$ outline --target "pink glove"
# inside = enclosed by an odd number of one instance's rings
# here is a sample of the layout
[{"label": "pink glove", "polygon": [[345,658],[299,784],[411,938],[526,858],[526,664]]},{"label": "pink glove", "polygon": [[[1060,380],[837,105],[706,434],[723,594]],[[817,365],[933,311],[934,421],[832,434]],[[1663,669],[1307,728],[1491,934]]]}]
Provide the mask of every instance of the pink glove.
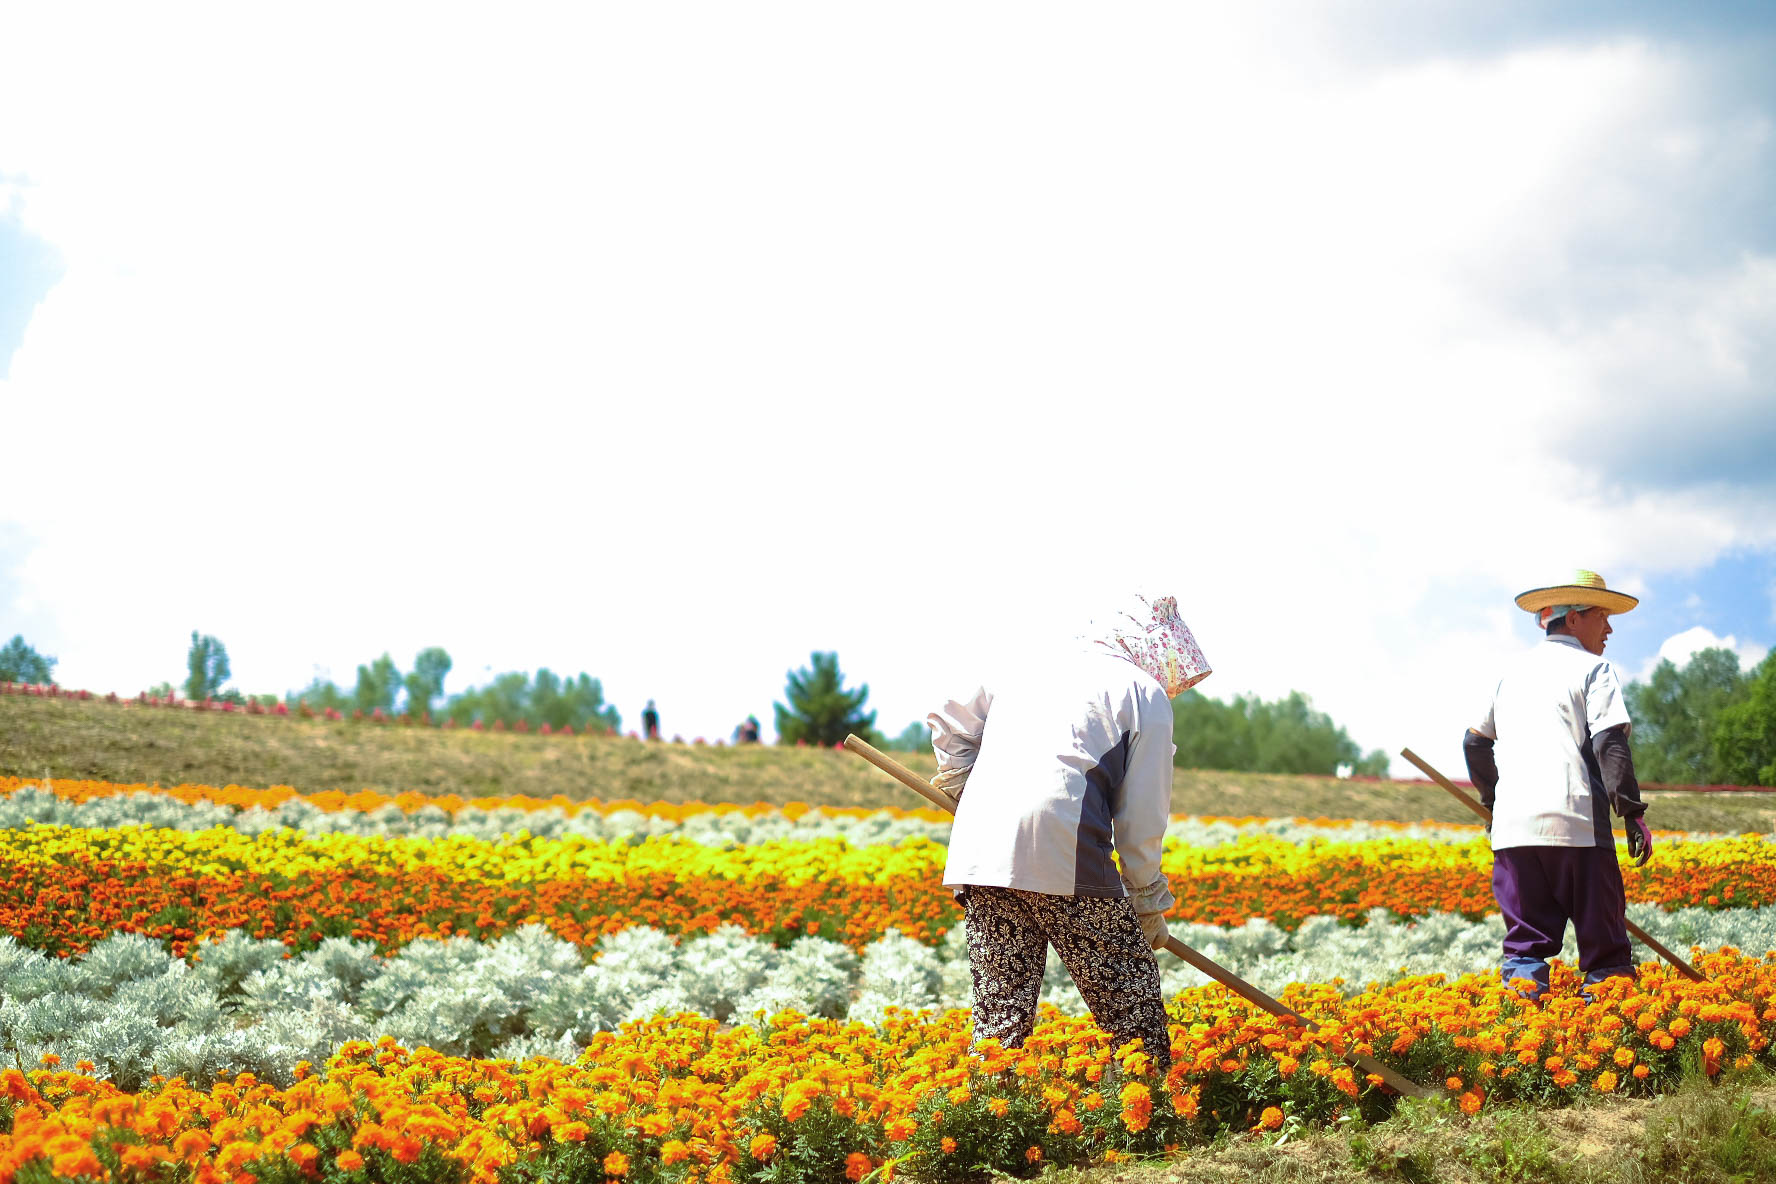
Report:
[{"label": "pink glove", "polygon": [[1628,852],[1634,858],[1635,866],[1644,866],[1651,856],[1654,844],[1653,836],[1642,815],[1627,819],[1625,824]]}]

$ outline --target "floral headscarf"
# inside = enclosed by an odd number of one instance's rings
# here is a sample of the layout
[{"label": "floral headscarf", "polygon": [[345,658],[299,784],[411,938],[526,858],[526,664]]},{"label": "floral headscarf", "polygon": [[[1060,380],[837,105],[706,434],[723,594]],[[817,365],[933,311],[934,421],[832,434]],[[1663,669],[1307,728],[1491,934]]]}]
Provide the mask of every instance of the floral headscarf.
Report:
[{"label": "floral headscarf", "polygon": [[1166,596],[1150,599],[1137,596],[1126,610],[1093,622],[1093,643],[1127,659],[1152,676],[1164,687],[1169,697],[1174,697],[1206,678],[1212,671],[1188,627],[1179,615],[1175,597]]}]

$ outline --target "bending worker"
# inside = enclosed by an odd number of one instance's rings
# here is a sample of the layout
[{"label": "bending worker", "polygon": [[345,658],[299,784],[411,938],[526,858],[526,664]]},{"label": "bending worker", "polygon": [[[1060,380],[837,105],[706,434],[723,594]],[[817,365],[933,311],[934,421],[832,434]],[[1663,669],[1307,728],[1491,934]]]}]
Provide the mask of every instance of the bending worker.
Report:
[{"label": "bending worker", "polygon": [[935,785],[959,797],[943,879],[962,903],[975,997],[974,1038],[1019,1047],[1034,1027],[1048,945],[1053,945],[1099,1025],[1121,1046],[1136,1038],[1159,1070],[1171,1063],[1167,1020],[1154,953],[1170,938],[1164,915],[1175,901],[1159,862],[1170,809],[1173,755],[1171,698],[1208,676],[1209,668],[1170,596],[1132,603],[1129,612],[1102,623],[1082,651],[1064,654],[1023,677],[981,688],[927,716],[939,767]]},{"label": "bending worker", "polygon": [[1502,971],[1504,980],[1533,979],[1536,998],[1549,988],[1549,959],[1562,948],[1567,922],[1572,922],[1586,985],[1635,973],[1625,920],[1625,895],[1610,823],[1611,808],[1625,820],[1629,854],[1642,866],[1653,851],[1628,742],[1631,727],[1621,681],[1612,665],[1601,657],[1611,630],[1610,616],[1632,610],[1638,599],[1609,589],[1596,573],[1579,570],[1572,583],[1529,590],[1516,598],[1517,605],[1535,614],[1546,639],[1515,662],[1501,678],[1481,723],[1465,733],[1463,746],[1470,777],[1493,816],[1489,830],[1494,855],[1493,890],[1506,925]]}]

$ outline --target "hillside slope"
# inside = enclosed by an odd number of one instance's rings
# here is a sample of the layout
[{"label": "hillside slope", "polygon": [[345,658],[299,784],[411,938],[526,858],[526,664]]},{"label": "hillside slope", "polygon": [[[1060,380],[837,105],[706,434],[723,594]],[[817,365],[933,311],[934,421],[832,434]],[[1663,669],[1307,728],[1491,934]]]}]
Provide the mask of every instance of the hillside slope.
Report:
[{"label": "hillside slope", "polygon": [[[0,696],[0,774],[168,784],[185,782],[258,787],[285,784],[307,792],[335,789],[503,794],[673,801],[806,802],[817,805],[919,805],[913,795],[849,753],[757,745],[743,748],[663,744],[609,738],[522,735],[198,712],[107,703]],[[1421,782],[1355,782],[1322,777],[1178,770],[1174,773],[1174,812],[1470,822],[1472,817],[1437,788]],[[1769,831],[1776,826],[1776,795],[1663,793],[1650,795],[1655,823],[1660,828]],[[902,754],[903,763],[928,776],[935,768],[930,753]]]}]

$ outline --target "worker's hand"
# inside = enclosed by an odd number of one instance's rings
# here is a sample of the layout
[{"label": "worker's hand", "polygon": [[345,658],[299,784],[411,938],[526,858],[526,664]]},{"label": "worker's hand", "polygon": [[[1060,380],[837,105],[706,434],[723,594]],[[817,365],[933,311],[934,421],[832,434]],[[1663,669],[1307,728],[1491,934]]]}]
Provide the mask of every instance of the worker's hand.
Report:
[{"label": "worker's hand", "polygon": [[932,785],[958,803],[973,765],[969,766],[941,771],[932,780]]},{"label": "worker's hand", "polygon": [[1651,856],[1654,844],[1653,836],[1642,815],[1636,816],[1626,820],[1625,826],[1628,851],[1637,867],[1645,865]]},{"label": "worker's hand", "polygon": [[1156,951],[1164,948],[1171,935],[1164,912],[1137,914],[1141,930],[1151,949]]}]

